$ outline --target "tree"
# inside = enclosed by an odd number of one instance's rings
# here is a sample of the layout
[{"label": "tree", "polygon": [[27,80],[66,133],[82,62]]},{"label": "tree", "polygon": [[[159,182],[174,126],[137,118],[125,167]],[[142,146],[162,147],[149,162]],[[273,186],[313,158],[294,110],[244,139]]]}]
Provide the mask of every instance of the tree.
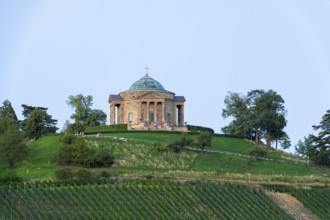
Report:
[{"label": "tree", "polygon": [[276,142],[276,150],[277,148],[277,142],[279,142],[282,149],[289,149],[291,146],[291,141],[289,137],[285,131],[285,134],[282,135],[282,138],[277,141]]},{"label": "tree", "polygon": [[[74,125],[69,125],[69,130],[73,130],[80,131],[86,127],[105,125],[107,115],[101,110],[97,109],[93,109],[91,108],[93,103],[93,97],[89,95],[88,96],[84,96],[81,94],[77,94],[79,95],[73,96],[72,95],[68,97],[67,103],[71,108],[75,109],[75,113],[71,115],[71,119],[75,120],[74,121]],[[76,130],[76,129],[80,129],[81,130]]]},{"label": "tree", "polygon": [[[30,122],[28,123],[30,123],[28,131],[26,131],[27,134],[36,133],[39,131],[31,131],[31,123],[37,122],[40,123],[37,127],[41,126],[42,124],[42,135],[54,133],[58,130],[57,126],[56,128],[57,120],[52,118],[52,116],[47,113],[48,108],[43,107],[39,107],[29,106],[24,104],[22,105],[23,109],[22,115],[24,116],[24,120],[20,121],[20,124],[23,131],[27,129],[25,129],[28,119]],[[29,119],[32,113],[33,113],[33,118]],[[37,108],[38,110],[39,111],[35,112],[34,112]]]},{"label": "tree", "polygon": [[221,130],[224,132],[231,135],[235,135],[251,139],[253,138],[258,144],[262,138],[265,138],[269,147],[271,146],[272,141],[281,139],[284,134],[283,130],[286,125],[285,115],[286,111],[284,107],[284,101],[280,95],[271,90],[266,92],[263,90],[253,90],[248,92],[246,96],[235,93],[229,93],[226,98],[225,101],[226,108],[222,110],[222,115],[224,118],[233,117],[233,121]]},{"label": "tree", "polygon": [[34,109],[28,118],[25,125],[24,132],[25,136],[31,139],[37,139],[46,133],[45,124],[45,113],[41,109],[37,108],[35,109]]},{"label": "tree", "polygon": [[211,147],[212,138],[212,134],[206,131],[204,131],[200,133],[197,137],[197,143],[199,147],[200,147],[202,151],[204,151],[206,147]]},{"label": "tree", "polygon": [[312,146],[312,136],[311,134],[306,138],[305,136],[303,141],[301,140],[299,140],[297,144],[295,146],[295,150],[298,155],[304,158],[306,158],[308,159],[310,154],[310,150]]},{"label": "tree", "polygon": [[10,118],[16,121],[18,121],[18,119],[14,110],[12,106],[10,101],[9,100],[6,100],[3,102],[3,106],[0,107],[0,118]]},{"label": "tree", "polygon": [[183,134],[179,139],[175,140],[174,141],[174,142],[169,145],[173,148],[174,152],[179,153],[180,153],[183,147],[187,146],[192,144],[193,142],[188,136],[187,134]]},{"label": "tree", "polygon": [[21,133],[18,128],[17,122],[14,120],[10,118],[0,118],[0,159],[5,162],[8,163],[11,168],[15,167],[15,163],[23,159],[26,157],[28,149],[24,141],[23,135]]},{"label": "tree", "polygon": [[310,139],[311,139],[312,144],[310,148],[309,156],[312,161],[316,164],[329,166],[330,164],[330,110],[327,110],[326,114],[323,116],[321,121],[319,125],[314,125],[313,128],[315,131],[319,131],[317,135],[311,135]]}]

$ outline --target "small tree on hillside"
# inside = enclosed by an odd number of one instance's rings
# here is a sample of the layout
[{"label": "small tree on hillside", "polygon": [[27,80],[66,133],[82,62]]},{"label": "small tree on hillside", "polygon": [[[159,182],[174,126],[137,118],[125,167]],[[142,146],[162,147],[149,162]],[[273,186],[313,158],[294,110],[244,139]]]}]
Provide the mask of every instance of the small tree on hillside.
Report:
[{"label": "small tree on hillside", "polygon": [[20,161],[26,157],[28,149],[24,141],[23,136],[19,130],[18,131],[18,126],[16,121],[12,119],[8,118],[0,118],[0,157],[1,161],[8,163],[11,168],[13,168],[14,167],[16,162]]},{"label": "small tree on hillside", "polygon": [[211,133],[207,131],[204,131],[200,133],[197,138],[197,144],[200,148],[203,152],[204,151],[206,147],[211,147],[212,138],[212,134]]},{"label": "small tree on hillside", "polygon": [[178,139],[171,143],[170,146],[173,148],[174,152],[179,153],[180,153],[183,147],[190,145],[193,143],[192,139],[189,138],[187,134],[182,134],[184,135],[181,135],[180,139]]}]

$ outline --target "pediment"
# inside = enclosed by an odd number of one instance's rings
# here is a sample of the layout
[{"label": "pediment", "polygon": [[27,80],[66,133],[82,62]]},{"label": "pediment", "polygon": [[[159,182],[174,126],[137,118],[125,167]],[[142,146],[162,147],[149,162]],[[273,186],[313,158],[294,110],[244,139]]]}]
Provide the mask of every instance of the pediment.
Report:
[{"label": "pediment", "polygon": [[165,95],[160,93],[150,92],[146,92],[148,93],[145,93],[137,97],[137,99],[161,99],[165,98]]}]

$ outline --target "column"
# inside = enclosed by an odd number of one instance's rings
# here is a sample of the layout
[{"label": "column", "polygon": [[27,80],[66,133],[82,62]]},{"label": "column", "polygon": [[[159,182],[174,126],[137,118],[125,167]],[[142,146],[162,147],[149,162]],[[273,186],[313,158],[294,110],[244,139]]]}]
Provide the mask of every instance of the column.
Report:
[{"label": "column", "polygon": [[138,115],[138,122],[140,123],[142,120],[142,102],[137,103],[139,104]]},{"label": "column", "polygon": [[177,122],[176,124],[177,120],[177,106],[175,105],[173,105],[173,120],[172,118],[173,122],[173,126],[177,126]]},{"label": "column", "polygon": [[147,102],[147,120],[146,120],[149,124],[149,106],[150,102]]},{"label": "column", "polygon": [[157,102],[154,102],[155,107],[154,108],[154,122],[157,122],[158,121],[157,116]]},{"label": "column", "polygon": [[180,110],[180,123],[181,121],[180,126],[182,126],[183,128],[184,124],[184,105],[181,105]]},{"label": "column", "polygon": [[164,124],[165,120],[165,104],[166,103],[162,102],[162,121]]},{"label": "column", "polygon": [[116,105],[112,104],[110,106],[110,124],[115,124],[115,106]]}]

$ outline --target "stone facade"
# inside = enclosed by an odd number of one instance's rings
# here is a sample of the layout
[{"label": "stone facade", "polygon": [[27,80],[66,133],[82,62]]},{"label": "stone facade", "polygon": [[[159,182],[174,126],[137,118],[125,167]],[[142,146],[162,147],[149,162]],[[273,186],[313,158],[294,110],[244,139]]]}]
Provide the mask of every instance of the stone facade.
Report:
[{"label": "stone facade", "polygon": [[166,130],[187,131],[186,127],[184,127],[184,104],[186,100],[183,96],[175,96],[174,92],[166,91],[160,83],[153,79],[148,74],[134,83],[129,90],[122,92],[117,95],[109,95],[110,113],[110,124],[127,124],[129,130]]}]

